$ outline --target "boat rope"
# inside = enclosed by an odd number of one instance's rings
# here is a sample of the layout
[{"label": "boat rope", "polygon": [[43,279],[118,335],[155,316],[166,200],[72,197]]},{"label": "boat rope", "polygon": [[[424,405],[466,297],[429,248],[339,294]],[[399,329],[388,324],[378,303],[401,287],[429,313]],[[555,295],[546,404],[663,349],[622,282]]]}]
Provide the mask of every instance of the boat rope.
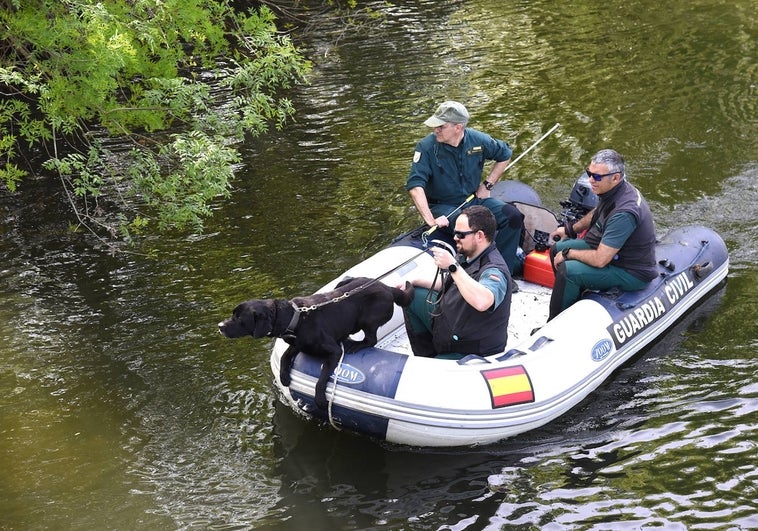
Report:
[{"label": "boat rope", "polygon": [[332,388],[332,392],[331,396],[328,400],[328,414],[330,425],[337,430],[341,430],[341,428],[335,423],[332,412],[332,407],[336,394],[337,386],[339,375],[341,371],[341,366],[344,359],[345,353],[344,345],[342,345],[342,353],[339,361],[335,370],[333,374],[334,378],[334,383]]}]

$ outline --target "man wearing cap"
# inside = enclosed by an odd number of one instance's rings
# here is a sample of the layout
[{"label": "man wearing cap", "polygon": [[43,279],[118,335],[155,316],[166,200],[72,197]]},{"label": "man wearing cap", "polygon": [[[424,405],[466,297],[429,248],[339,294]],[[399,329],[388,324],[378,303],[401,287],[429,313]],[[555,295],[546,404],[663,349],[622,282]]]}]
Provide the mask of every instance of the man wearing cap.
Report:
[{"label": "man wearing cap", "polygon": [[[406,187],[418,211],[427,225],[450,231],[462,205],[471,194],[475,194],[474,198],[463,206],[484,205],[494,214],[497,224],[496,245],[512,273],[518,263],[517,252],[523,224],[523,216],[514,206],[492,197],[490,192],[503,173],[510,160],[512,151],[508,144],[477,130],[466,127],[469,120],[469,112],[460,102],[446,101],[441,104],[433,115],[424,122],[434,132],[421,140],[416,146],[412,164]],[[486,178],[482,180],[483,165],[489,160],[495,162]]]}]

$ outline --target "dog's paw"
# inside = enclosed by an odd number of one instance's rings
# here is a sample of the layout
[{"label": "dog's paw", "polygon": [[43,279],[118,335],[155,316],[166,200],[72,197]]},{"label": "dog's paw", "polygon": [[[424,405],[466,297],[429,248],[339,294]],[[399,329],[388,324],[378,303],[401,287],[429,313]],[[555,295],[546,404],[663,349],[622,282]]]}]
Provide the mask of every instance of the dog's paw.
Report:
[{"label": "dog's paw", "polygon": [[328,402],[325,395],[323,395],[317,394],[314,398],[315,403],[319,409],[323,410],[327,410],[328,408]]},{"label": "dog's paw", "polygon": [[357,341],[349,339],[343,340],[343,346],[346,353],[353,353],[358,351],[364,348],[371,346],[373,346],[364,341]]},{"label": "dog's paw", "polygon": [[360,345],[358,342],[351,340],[348,339],[343,342],[343,347],[345,352],[348,353],[353,353],[360,349]]}]

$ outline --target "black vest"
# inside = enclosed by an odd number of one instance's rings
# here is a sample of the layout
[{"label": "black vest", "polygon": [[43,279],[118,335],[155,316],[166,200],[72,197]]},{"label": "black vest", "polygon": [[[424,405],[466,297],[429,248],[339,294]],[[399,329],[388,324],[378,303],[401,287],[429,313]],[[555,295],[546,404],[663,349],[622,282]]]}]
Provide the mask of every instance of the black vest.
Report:
[{"label": "black vest", "polygon": [[492,311],[479,312],[464,300],[451,277],[447,279],[439,315],[433,318],[433,341],[436,354],[453,353],[488,355],[496,354],[504,350],[507,340],[507,331],[511,302],[511,282],[509,270],[501,254],[493,243],[471,262],[462,266],[471,277],[478,281],[483,270],[494,267],[503,273],[507,287],[506,296],[499,306]]},{"label": "black vest", "polygon": [[656,240],[652,214],[646,201],[639,191],[624,179],[621,183],[608,192],[599,196],[599,202],[595,210],[590,228],[584,238],[591,248],[596,249],[601,241],[608,219],[617,212],[629,212],[637,219],[637,226],[622,247],[610,265],[621,268],[643,281],[650,281],[657,277],[657,269],[655,251]]}]

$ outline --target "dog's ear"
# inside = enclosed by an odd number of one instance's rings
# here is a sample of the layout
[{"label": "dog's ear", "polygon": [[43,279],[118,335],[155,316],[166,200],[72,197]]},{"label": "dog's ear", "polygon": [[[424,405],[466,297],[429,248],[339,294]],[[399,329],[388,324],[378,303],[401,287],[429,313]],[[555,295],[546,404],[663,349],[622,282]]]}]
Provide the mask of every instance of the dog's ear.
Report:
[{"label": "dog's ear", "polygon": [[253,337],[259,338],[266,336],[272,332],[275,312],[275,305],[273,300],[260,300],[254,305],[253,318]]},{"label": "dog's ear", "polygon": [[335,289],[338,288],[342,287],[347,284],[351,282],[356,279],[354,277],[346,276],[336,284]]}]

